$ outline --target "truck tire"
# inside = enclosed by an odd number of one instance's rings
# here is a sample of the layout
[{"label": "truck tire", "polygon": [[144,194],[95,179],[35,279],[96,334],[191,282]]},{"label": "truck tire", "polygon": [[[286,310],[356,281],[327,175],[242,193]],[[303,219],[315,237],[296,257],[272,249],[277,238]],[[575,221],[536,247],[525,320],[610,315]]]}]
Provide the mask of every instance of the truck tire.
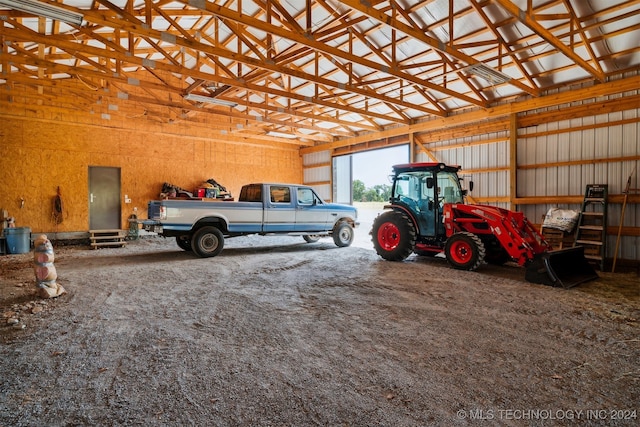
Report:
[{"label": "truck tire", "polygon": [[190,239],[188,235],[183,235],[185,236],[176,236],[176,242],[178,246],[182,249],[186,251],[192,251],[191,239]]},{"label": "truck tire", "polygon": [[407,258],[414,250],[416,239],[416,229],[414,224],[409,217],[404,213],[396,211],[387,211],[378,216],[374,221],[371,233],[374,247],[379,256],[390,261],[401,261]]},{"label": "truck tire", "polygon": [[304,235],[303,238],[307,243],[314,243],[319,241],[321,237],[317,235]]},{"label": "truck tire", "polygon": [[472,233],[466,232],[458,232],[448,238],[445,247],[445,253],[447,261],[456,269],[474,271],[483,263],[485,255],[485,248],[483,243],[479,237]]},{"label": "truck tire", "polygon": [[332,236],[335,244],[339,247],[347,247],[351,245],[353,241],[354,237],[354,231],[350,224],[344,221],[339,221],[334,227],[332,232]]},{"label": "truck tire", "polygon": [[217,255],[222,251],[224,244],[224,237],[222,232],[218,228],[210,226],[206,226],[197,230],[193,235],[192,242],[192,249],[199,257],[213,257]]}]

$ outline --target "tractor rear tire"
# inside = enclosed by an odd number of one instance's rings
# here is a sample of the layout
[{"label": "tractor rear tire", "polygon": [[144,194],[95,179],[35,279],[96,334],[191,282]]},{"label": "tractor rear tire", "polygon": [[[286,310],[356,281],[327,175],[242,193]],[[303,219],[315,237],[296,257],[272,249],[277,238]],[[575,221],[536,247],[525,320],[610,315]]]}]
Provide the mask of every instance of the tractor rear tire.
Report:
[{"label": "tractor rear tire", "polygon": [[483,262],[485,257],[485,248],[483,243],[479,237],[472,233],[466,232],[458,232],[448,238],[445,247],[445,253],[447,261],[456,269],[472,271],[476,270]]},{"label": "tractor rear tire", "polygon": [[414,250],[416,242],[416,228],[409,216],[404,213],[397,211],[387,211],[378,216],[374,221],[371,233],[374,247],[379,256],[390,261],[401,261],[407,258]]}]

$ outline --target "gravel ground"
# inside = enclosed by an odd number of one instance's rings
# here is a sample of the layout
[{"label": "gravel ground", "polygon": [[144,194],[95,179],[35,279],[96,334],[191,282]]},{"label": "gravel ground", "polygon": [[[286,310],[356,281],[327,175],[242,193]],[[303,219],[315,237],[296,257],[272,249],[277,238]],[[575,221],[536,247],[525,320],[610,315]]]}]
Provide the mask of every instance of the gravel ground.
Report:
[{"label": "gravel ground", "polygon": [[125,248],[93,250],[82,247],[57,247],[55,264],[60,282],[68,293],[51,300],[36,298],[31,254],[0,257],[0,309],[5,323],[0,330],[0,426],[89,425],[202,425],[225,426],[305,425],[402,426],[443,425],[592,425],[637,426],[640,407],[640,328],[640,281],[636,273],[600,274],[600,279],[566,290],[525,283],[523,269],[513,266],[482,266],[476,273],[451,270],[443,259],[412,256],[402,264],[383,261],[370,248],[366,214],[353,247],[337,248],[329,238],[309,245],[300,238],[245,237],[230,239],[217,258],[201,259],[179,249],[173,240],[149,237],[130,242]]}]

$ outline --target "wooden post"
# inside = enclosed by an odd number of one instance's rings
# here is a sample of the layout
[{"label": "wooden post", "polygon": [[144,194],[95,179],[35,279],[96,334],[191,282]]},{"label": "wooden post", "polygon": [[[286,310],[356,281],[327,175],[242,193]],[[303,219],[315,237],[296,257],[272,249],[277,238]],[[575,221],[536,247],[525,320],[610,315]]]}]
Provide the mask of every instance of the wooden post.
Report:
[{"label": "wooden post", "polygon": [[509,196],[510,202],[510,210],[516,210],[516,206],[515,201],[517,197],[517,134],[518,130],[517,119],[517,113],[513,113],[510,115],[509,138],[509,143],[510,153],[509,158],[510,180],[510,192]]},{"label": "wooden post", "polygon": [[415,136],[413,132],[408,133],[409,145],[409,162],[415,162]]}]

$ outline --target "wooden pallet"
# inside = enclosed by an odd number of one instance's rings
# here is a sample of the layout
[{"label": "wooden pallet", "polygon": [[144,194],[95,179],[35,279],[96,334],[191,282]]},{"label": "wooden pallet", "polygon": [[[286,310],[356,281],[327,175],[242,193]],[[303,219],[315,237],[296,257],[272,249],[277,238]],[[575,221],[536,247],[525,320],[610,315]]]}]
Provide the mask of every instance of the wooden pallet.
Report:
[{"label": "wooden pallet", "polygon": [[126,239],[128,232],[127,230],[114,229],[116,230],[90,230],[90,245],[93,250],[100,247],[123,247],[127,244]]},{"label": "wooden pallet", "polygon": [[557,250],[572,247],[574,240],[574,233],[568,233],[561,230],[551,228],[547,227],[541,227],[541,233],[543,237],[551,246],[553,250]]}]

